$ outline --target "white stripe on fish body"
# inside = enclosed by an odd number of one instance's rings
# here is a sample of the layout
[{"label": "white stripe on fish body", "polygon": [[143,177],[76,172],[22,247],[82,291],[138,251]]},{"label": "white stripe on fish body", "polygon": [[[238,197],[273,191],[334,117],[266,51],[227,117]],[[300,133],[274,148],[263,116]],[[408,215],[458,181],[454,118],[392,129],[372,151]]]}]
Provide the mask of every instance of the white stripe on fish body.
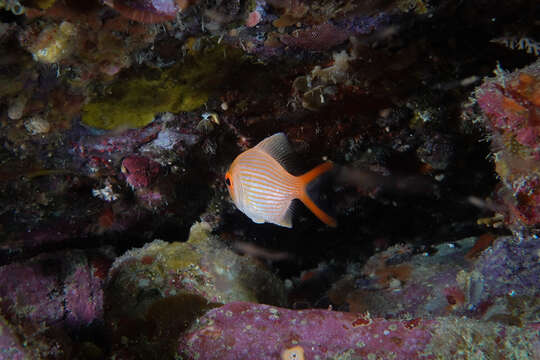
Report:
[{"label": "white stripe on fish body", "polygon": [[278,207],[271,209],[263,208],[255,204],[249,202],[246,204],[247,206],[243,211],[247,216],[251,218],[254,222],[258,223],[267,222],[279,224],[285,215],[290,205],[291,201],[289,200],[288,202],[284,202]]},{"label": "white stripe on fish body", "polygon": [[291,202],[296,198],[303,203],[323,222],[334,228],[337,224],[335,219],[322,210],[316,202],[307,193],[306,187],[312,181],[333,168],[333,164],[329,162],[322,163],[301,176],[295,176],[289,173],[285,166],[290,166],[292,150],[284,133],[278,133],[264,139],[254,147],[243,152],[235,158],[225,175],[225,182],[233,201],[239,210],[257,223],[268,222],[290,228],[292,227],[293,212],[291,208]]},{"label": "white stripe on fish body", "polygon": [[276,180],[273,178],[259,172],[253,172],[253,170],[244,170],[239,173],[239,178],[246,183],[251,184],[255,184],[267,187],[267,188],[272,188],[280,191],[290,193],[288,192],[293,192],[296,190],[294,186],[287,186],[282,184],[282,180]]},{"label": "white stripe on fish body", "polygon": [[259,223],[263,222],[280,223],[291,205],[291,201],[296,198],[299,187],[299,182],[297,178],[286,171],[274,158],[263,152],[259,152],[256,154],[245,154],[238,157],[236,165],[238,170],[237,175],[237,180],[240,185],[240,190],[239,206],[243,212],[255,222]]},{"label": "white stripe on fish body", "polygon": [[271,184],[260,184],[254,181],[250,180],[249,181],[250,177],[246,177],[246,183],[249,184],[245,189],[250,193],[262,195],[267,195],[271,198],[282,199],[286,198],[288,196],[293,194],[293,192],[289,190],[285,189],[279,189],[275,187]]},{"label": "white stripe on fish body", "polygon": [[296,190],[296,181],[294,181],[294,177],[287,173],[288,176],[284,176],[278,172],[263,166],[262,164],[257,166],[252,164],[248,163],[241,162],[238,167],[239,176],[248,176],[250,177],[249,181],[253,181],[262,180],[266,184],[270,184],[280,189],[292,191]]}]

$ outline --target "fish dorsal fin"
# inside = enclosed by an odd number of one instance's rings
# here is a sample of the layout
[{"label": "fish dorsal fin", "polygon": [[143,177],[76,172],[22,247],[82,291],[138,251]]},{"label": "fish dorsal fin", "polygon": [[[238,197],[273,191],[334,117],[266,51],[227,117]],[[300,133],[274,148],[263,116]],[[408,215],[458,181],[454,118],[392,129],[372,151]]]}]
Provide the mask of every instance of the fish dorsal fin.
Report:
[{"label": "fish dorsal fin", "polygon": [[265,152],[281,164],[286,170],[290,172],[292,167],[292,159],[293,151],[290,145],[286,136],[282,131],[266,138],[257,144],[256,148]]}]

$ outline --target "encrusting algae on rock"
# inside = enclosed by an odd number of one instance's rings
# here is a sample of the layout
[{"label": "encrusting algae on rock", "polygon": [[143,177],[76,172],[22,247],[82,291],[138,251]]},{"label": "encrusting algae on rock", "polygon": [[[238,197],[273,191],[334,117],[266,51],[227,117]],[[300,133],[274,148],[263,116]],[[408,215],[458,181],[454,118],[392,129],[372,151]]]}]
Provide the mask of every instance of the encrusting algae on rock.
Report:
[{"label": "encrusting algae on rock", "polygon": [[182,335],[177,347],[177,358],[206,360],[267,359],[297,360],[310,359],[392,359],[400,360],[423,359],[536,359],[539,354],[535,343],[537,328],[534,324],[523,327],[504,325],[492,326],[488,323],[466,318],[442,317],[431,319],[400,319],[390,320],[370,316],[369,313],[353,313],[315,309],[295,310],[241,302],[233,302],[207,312]]},{"label": "encrusting algae on rock", "polygon": [[[3,147],[0,151],[0,304],[0,359],[256,359],[303,360],[528,358],[540,360],[539,243],[540,205],[540,64],[534,56],[536,25],[527,0],[500,8],[481,1],[462,2],[415,0],[337,1],[55,0],[0,0],[0,131]],[[260,154],[257,142],[278,132],[290,140],[290,149],[277,142]],[[223,177],[239,154],[247,155],[229,179]],[[326,217],[313,215],[301,199],[309,199]],[[303,177],[320,163],[321,176]],[[292,229],[259,223],[268,219]],[[500,61],[495,77],[485,78]],[[236,206],[242,198],[251,207]]]},{"label": "encrusting algae on rock", "polygon": [[76,45],[77,28],[71,22],[64,21],[58,25],[51,25],[42,31],[34,44],[29,49],[36,61],[49,64],[56,63],[71,55]]},{"label": "encrusting algae on rock", "polygon": [[495,170],[501,180],[503,186],[498,192],[501,201],[507,208],[505,216],[505,222],[513,227],[528,226],[534,226],[540,223],[540,169],[539,165],[540,155],[540,129],[538,122],[540,99],[540,59],[526,67],[508,74],[499,67],[495,70],[496,77],[487,79],[475,92],[476,101],[483,113],[475,120],[481,122],[485,126],[491,141]]},{"label": "encrusting algae on rock", "polygon": [[183,61],[165,70],[147,68],[140,72],[120,77],[117,81],[101,90],[99,96],[84,106],[83,111],[82,122],[87,125],[99,129],[108,130],[143,127],[152,122],[156,114],[162,112],[169,112],[176,113],[184,111],[192,111],[204,105],[213,91],[222,84],[237,64],[241,62],[238,50],[231,49],[220,46],[209,46]]},{"label": "encrusting algae on rock", "polygon": [[130,353],[144,353],[144,359],[157,358],[150,348],[157,346],[165,351],[160,356],[169,352],[170,341],[175,341],[183,329],[187,328],[195,318],[211,308],[233,301],[248,301],[268,303],[279,305],[285,303],[285,288],[276,276],[251,258],[239,256],[224,246],[217,236],[212,235],[210,224],[203,222],[192,225],[188,242],[174,242],[170,243],[160,240],[155,240],[141,248],[130,250],[116,260],[109,271],[105,300],[107,310],[106,321],[116,337],[125,339],[131,346]]}]

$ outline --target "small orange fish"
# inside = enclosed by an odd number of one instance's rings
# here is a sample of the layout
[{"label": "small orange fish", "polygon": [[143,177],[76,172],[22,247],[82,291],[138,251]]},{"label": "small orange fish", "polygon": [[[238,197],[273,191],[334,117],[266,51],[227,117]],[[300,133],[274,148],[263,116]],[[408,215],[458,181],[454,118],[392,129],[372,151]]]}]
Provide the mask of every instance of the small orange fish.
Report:
[{"label": "small orange fish", "polygon": [[272,223],[286,227],[291,228],[293,212],[291,204],[294,199],[298,199],[323,222],[332,227],[336,226],[336,220],[321,209],[308,194],[306,187],[313,181],[333,168],[333,163],[325,162],[303,175],[295,176],[289,173],[283,166],[292,153],[290,146],[284,133],[278,133],[263,140],[254,147],[242,153],[234,160],[225,176],[225,180],[230,194],[236,206],[255,223]]}]

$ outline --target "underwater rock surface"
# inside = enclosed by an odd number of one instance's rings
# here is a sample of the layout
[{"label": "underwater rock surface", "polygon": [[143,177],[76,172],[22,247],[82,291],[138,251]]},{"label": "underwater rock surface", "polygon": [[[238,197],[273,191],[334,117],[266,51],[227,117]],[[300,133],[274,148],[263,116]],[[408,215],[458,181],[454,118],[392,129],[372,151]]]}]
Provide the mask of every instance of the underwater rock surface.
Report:
[{"label": "underwater rock surface", "polygon": [[[0,359],[260,359],[491,358],[536,358],[539,349],[540,113],[539,6],[532,0],[455,1],[413,0],[303,0],[207,1],[185,0],[0,0]],[[293,176],[301,175],[330,160],[333,168],[308,184],[307,195],[339,224],[329,228],[295,199],[292,203],[292,229],[255,223],[238,210],[227,190],[225,175],[235,157],[276,133],[285,133],[292,149],[275,161]],[[295,186],[267,175],[243,179],[259,191],[249,200],[264,207],[252,211],[275,212],[276,195]]]},{"label": "underwater rock surface", "polygon": [[433,254],[412,254],[411,249],[405,246],[395,246],[373,256],[365,263],[359,273],[348,274],[334,284],[327,294],[335,305],[346,305],[351,312],[369,312],[372,316],[391,319],[404,317],[431,318],[452,315],[499,322],[511,325],[521,325],[537,321],[540,304],[538,293],[534,285],[540,278],[540,243],[536,236],[518,240],[511,237],[494,238],[491,234],[482,237],[465,239],[456,243],[442,244],[436,247]]},{"label": "underwater rock surface", "polygon": [[[72,353],[73,344],[67,334],[93,328],[97,330],[103,327],[103,304],[104,288],[107,272],[114,258],[114,254],[110,248],[104,248],[100,250],[85,252],[77,250],[50,253],[39,255],[24,262],[0,266],[0,308],[2,312],[2,341],[5,345],[0,353],[0,357],[5,359],[18,358],[61,358]],[[19,339],[23,339],[24,347]]]},{"label": "underwater rock surface", "polygon": [[533,358],[539,356],[539,324],[533,324],[523,328],[505,325],[493,326],[489,323],[455,317],[428,319],[413,318],[402,320],[388,320],[372,317],[367,313],[346,313],[322,310],[301,310],[297,311],[264,305],[236,302],[209,311],[200,321],[181,338],[178,347],[179,354],[189,359],[245,359],[249,358],[266,359],[297,359],[382,358],[405,359],[467,358],[471,357],[504,358],[512,357]]},{"label": "underwater rock surface", "polygon": [[481,120],[490,133],[496,172],[500,176],[504,187],[498,192],[502,202],[507,208],[504,220],[512,226],[537,225],[540,221],[540,181],[539,176],[540,154],[540,133],[538,121],[540,102],[540,60],[525,68],[509,73],[501,69],[496,70],[496,78],[486,80],[483,85],[475,91],[475,96],[484,116]]},{"label": "underwater rock surface", "polygon": [[[128,352],[146,358],[158,358],[163,355],[170,356],[169,343],[202,314],[209,309],[233,301],[248,301],[279,305],[285,305],[285,289],[283,284],[276,276],[252,259],[239,256],[220,244],[218,237],[211,235],[211,228],[206,222],[193,224],[187,243],[174,242],[169,243],[159,240],[146,244],[143,248],[131,250],[116,259],[110,269],[105,291],[105,306],[107,326],[111,329],[114,338],[118,339],[120,348],[130,344]],[[156,347],[160,348],[160,356],[155,355]]]}]

